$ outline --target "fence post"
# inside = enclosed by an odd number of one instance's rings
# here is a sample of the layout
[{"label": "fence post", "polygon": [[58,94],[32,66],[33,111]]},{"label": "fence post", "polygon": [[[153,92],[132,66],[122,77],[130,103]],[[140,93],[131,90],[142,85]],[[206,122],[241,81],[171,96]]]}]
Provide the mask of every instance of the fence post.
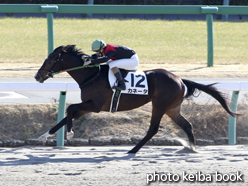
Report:
[{"label": "fence post", "polygon": [[[222,20],[227,21],[228,19],[228,14],[223,14],[222,16]],[[229,6],[229,0],[223,0],[223,6]]]},{"label": "fence post", "polygon": [[53,13],[47,13],[47,18],[48,34],[48,56],[54,49],[54,35],[53,20]]},{"label": "fence post", "polygon": [[[66,91],[61,91],[60,94],[59,103],[58,114],[57,119],[57,123],[58,123],[63,119],[65,115],[66,99]],[[64,126],[60,128],[57,132],[57,140],[56,144],[59,148],[60,147],[64,146]]]},{"label": "fence post", "polygon": [[[236,143],[236,118],[230,115],[229,117],[228,132],[228,144],[231,145],[235,145]],[[237,108],[238,102],[239,91],[233,91],[231,105],[231,109],[233,112],[237,112]]]},{"label": "fence post", "polygon": [[213,29],[213,14],[218,13],[218,7],[212,7],[206,6],[208,7],[201,7],[201,12],[206,14],[207,26],[208,43],[208,61],[207,65],[208,67],[212,67],[213,66],[214,50],[214,46]]},{"label": "fence post", "polygon": [[[94,0],[88,0],[88,5],[93,5],[94,4]],[[92,18],[93,13],[92,15],[92,13],[88,13],[87,16],[87,18]]]},{"label": "fence post", "polygon": [[47,17],[48,36],[48,55],[53,51],[54,47],[54,35],[53,18],[53,13],[58,11],[58,6],[54,5],[50,6],[51,5],[45,5],[43,6],[42,4],[41,8],[41,12],[42,12],[46,13]]},{"label": "fence post", "polygon": [[208,65],[206,66],[211,67],[213,66],[214,52],[214,45],[213,30],[213,15],[211,14],[206,14],[207,23],[207,27],[208,43],[208,63],[207,63]]}]

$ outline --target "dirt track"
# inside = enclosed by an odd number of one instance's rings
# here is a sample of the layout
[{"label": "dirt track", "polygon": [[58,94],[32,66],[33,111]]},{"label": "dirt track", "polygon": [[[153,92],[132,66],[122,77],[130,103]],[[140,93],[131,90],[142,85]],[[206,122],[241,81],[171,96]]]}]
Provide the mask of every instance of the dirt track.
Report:
[{"label": "dirt track", "polygon": [[132,148],[132,146],[78,147],[68,147],[61,149],[50,147],[36,147],[0,148],[0,167],[0,185],[5,186],[12,186],[17,185],[24,186],[34,186],[53,185],[66,186],[70,185],[81,186],[91,185],[96,186],[134,186],[155,185],[181,185],[185,186],[192,185],[216,185],[220,186],[233,185],[248,185],[248,172],[247,168],[248,158],[248,145],[239,145],[237,146],[201,146],[197,147],[198,153],[191,153],[179,146],[149,146],[143,147],[136,155],[125,153]]}]

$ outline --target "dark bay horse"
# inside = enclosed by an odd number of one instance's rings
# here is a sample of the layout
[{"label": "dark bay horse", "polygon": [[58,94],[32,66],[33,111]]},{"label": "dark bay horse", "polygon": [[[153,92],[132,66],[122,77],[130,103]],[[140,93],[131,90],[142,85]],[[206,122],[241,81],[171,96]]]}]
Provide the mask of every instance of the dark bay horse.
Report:
[{"label": "dark bay horse", "polygon": [[[119,103],[118,111],[124,111],[137,108],[151,101],[152,103],[152,115],[149,129],[146,135],[129,153],[136,153],[148,141],[157,133],[161,119],[164,114],[168,115],[176,124],[184,130],[188,137],[190,145],[190,148],[195,149],[195,141],[192,129],[192,125],[180,114],[181,107],[183,100],[193,95],[197,89],[206,93],[215,98],[230,115],[235,116],[238,114],[232,112],[224,95],[213,86],[215,84],[206,85],[200,84],[189,80],[183,79],[163,69],[155,69],[145,71],[144,71],[147,77],[149,90],[148,95],[136,95],[122,94]],[[82,102],[78,104],[72,104],[67,109],[67,115],[64,119],[43,135],[38,139],[46,140],[47,137],[52,135],[63,126],[67,124],[67,139],[71,139],[73,137],[72,124],[72,120],[91,112],[109,111],[113,92],[108,81],[108,71],[109,67],[106,65],[100,65],[102,66],[89,68],[89,67],[68,71],[69,75],[77,82],[81,90],[81,98]],[[73,45],[59,46],[50,54],[36,74],[35,79],[42,84],[47,78],[52,77],[53,72],[59,72],[76,67],[83,66],[84,63],[81,58],[84,53]],[[125,71],[121,71],[123,72],[125,77]]]}]

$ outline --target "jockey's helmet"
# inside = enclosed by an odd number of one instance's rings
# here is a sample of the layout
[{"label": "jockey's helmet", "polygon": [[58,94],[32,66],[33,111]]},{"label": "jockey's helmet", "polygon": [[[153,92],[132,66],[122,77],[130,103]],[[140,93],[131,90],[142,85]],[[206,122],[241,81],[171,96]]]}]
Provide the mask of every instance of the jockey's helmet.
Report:
[{"label": "jockey's helmet", "polygon": [[92,51],[97,52],[99,52],[101,49],[106,47],[106,43],[103,41],[98,39],[96,40],[92,43]]}]

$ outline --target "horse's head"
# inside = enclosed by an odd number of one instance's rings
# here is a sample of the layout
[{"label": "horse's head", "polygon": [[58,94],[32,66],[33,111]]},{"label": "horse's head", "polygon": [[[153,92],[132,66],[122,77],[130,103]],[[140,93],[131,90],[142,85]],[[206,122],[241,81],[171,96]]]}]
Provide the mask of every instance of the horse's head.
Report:
[{"label": "horse's head", "polygon": [[[55,49],[48,57],[44,62],[40,69],[38,71],[35,76],[36,81],[42,83],[49,78],[52,77],[54,72],[58,72],[64,70],[66,69],[64,68],[70,68],[66,63],[64,58],[66,58],[65,53],[68,54],[72,54],[69,56],[73,56],[78,59],[79,60],[77,60],[79,64],[73,64],[77,66],[82,65],[83,65],[83,63],[81,59],[81,56],[85,54],[79,50],[75,48],[75,45],[68,45],[66,46],[61,46]],[[71,59],[67,61],[71,61],[69,62],[72,63],[72,60]]]},{"label": "horse's head", "polygon": [[59,46],[61,47],[56,48],[45,60],[43,64],[34,77],[35,77],[36,81],[42,83],[46,80],[51,77],[53,77],[52,73],[56,71],[57,70],[61,70],[59,69],[61,65],[59,62],[60,58],[60,57],[64,47],[63,46]]}]

